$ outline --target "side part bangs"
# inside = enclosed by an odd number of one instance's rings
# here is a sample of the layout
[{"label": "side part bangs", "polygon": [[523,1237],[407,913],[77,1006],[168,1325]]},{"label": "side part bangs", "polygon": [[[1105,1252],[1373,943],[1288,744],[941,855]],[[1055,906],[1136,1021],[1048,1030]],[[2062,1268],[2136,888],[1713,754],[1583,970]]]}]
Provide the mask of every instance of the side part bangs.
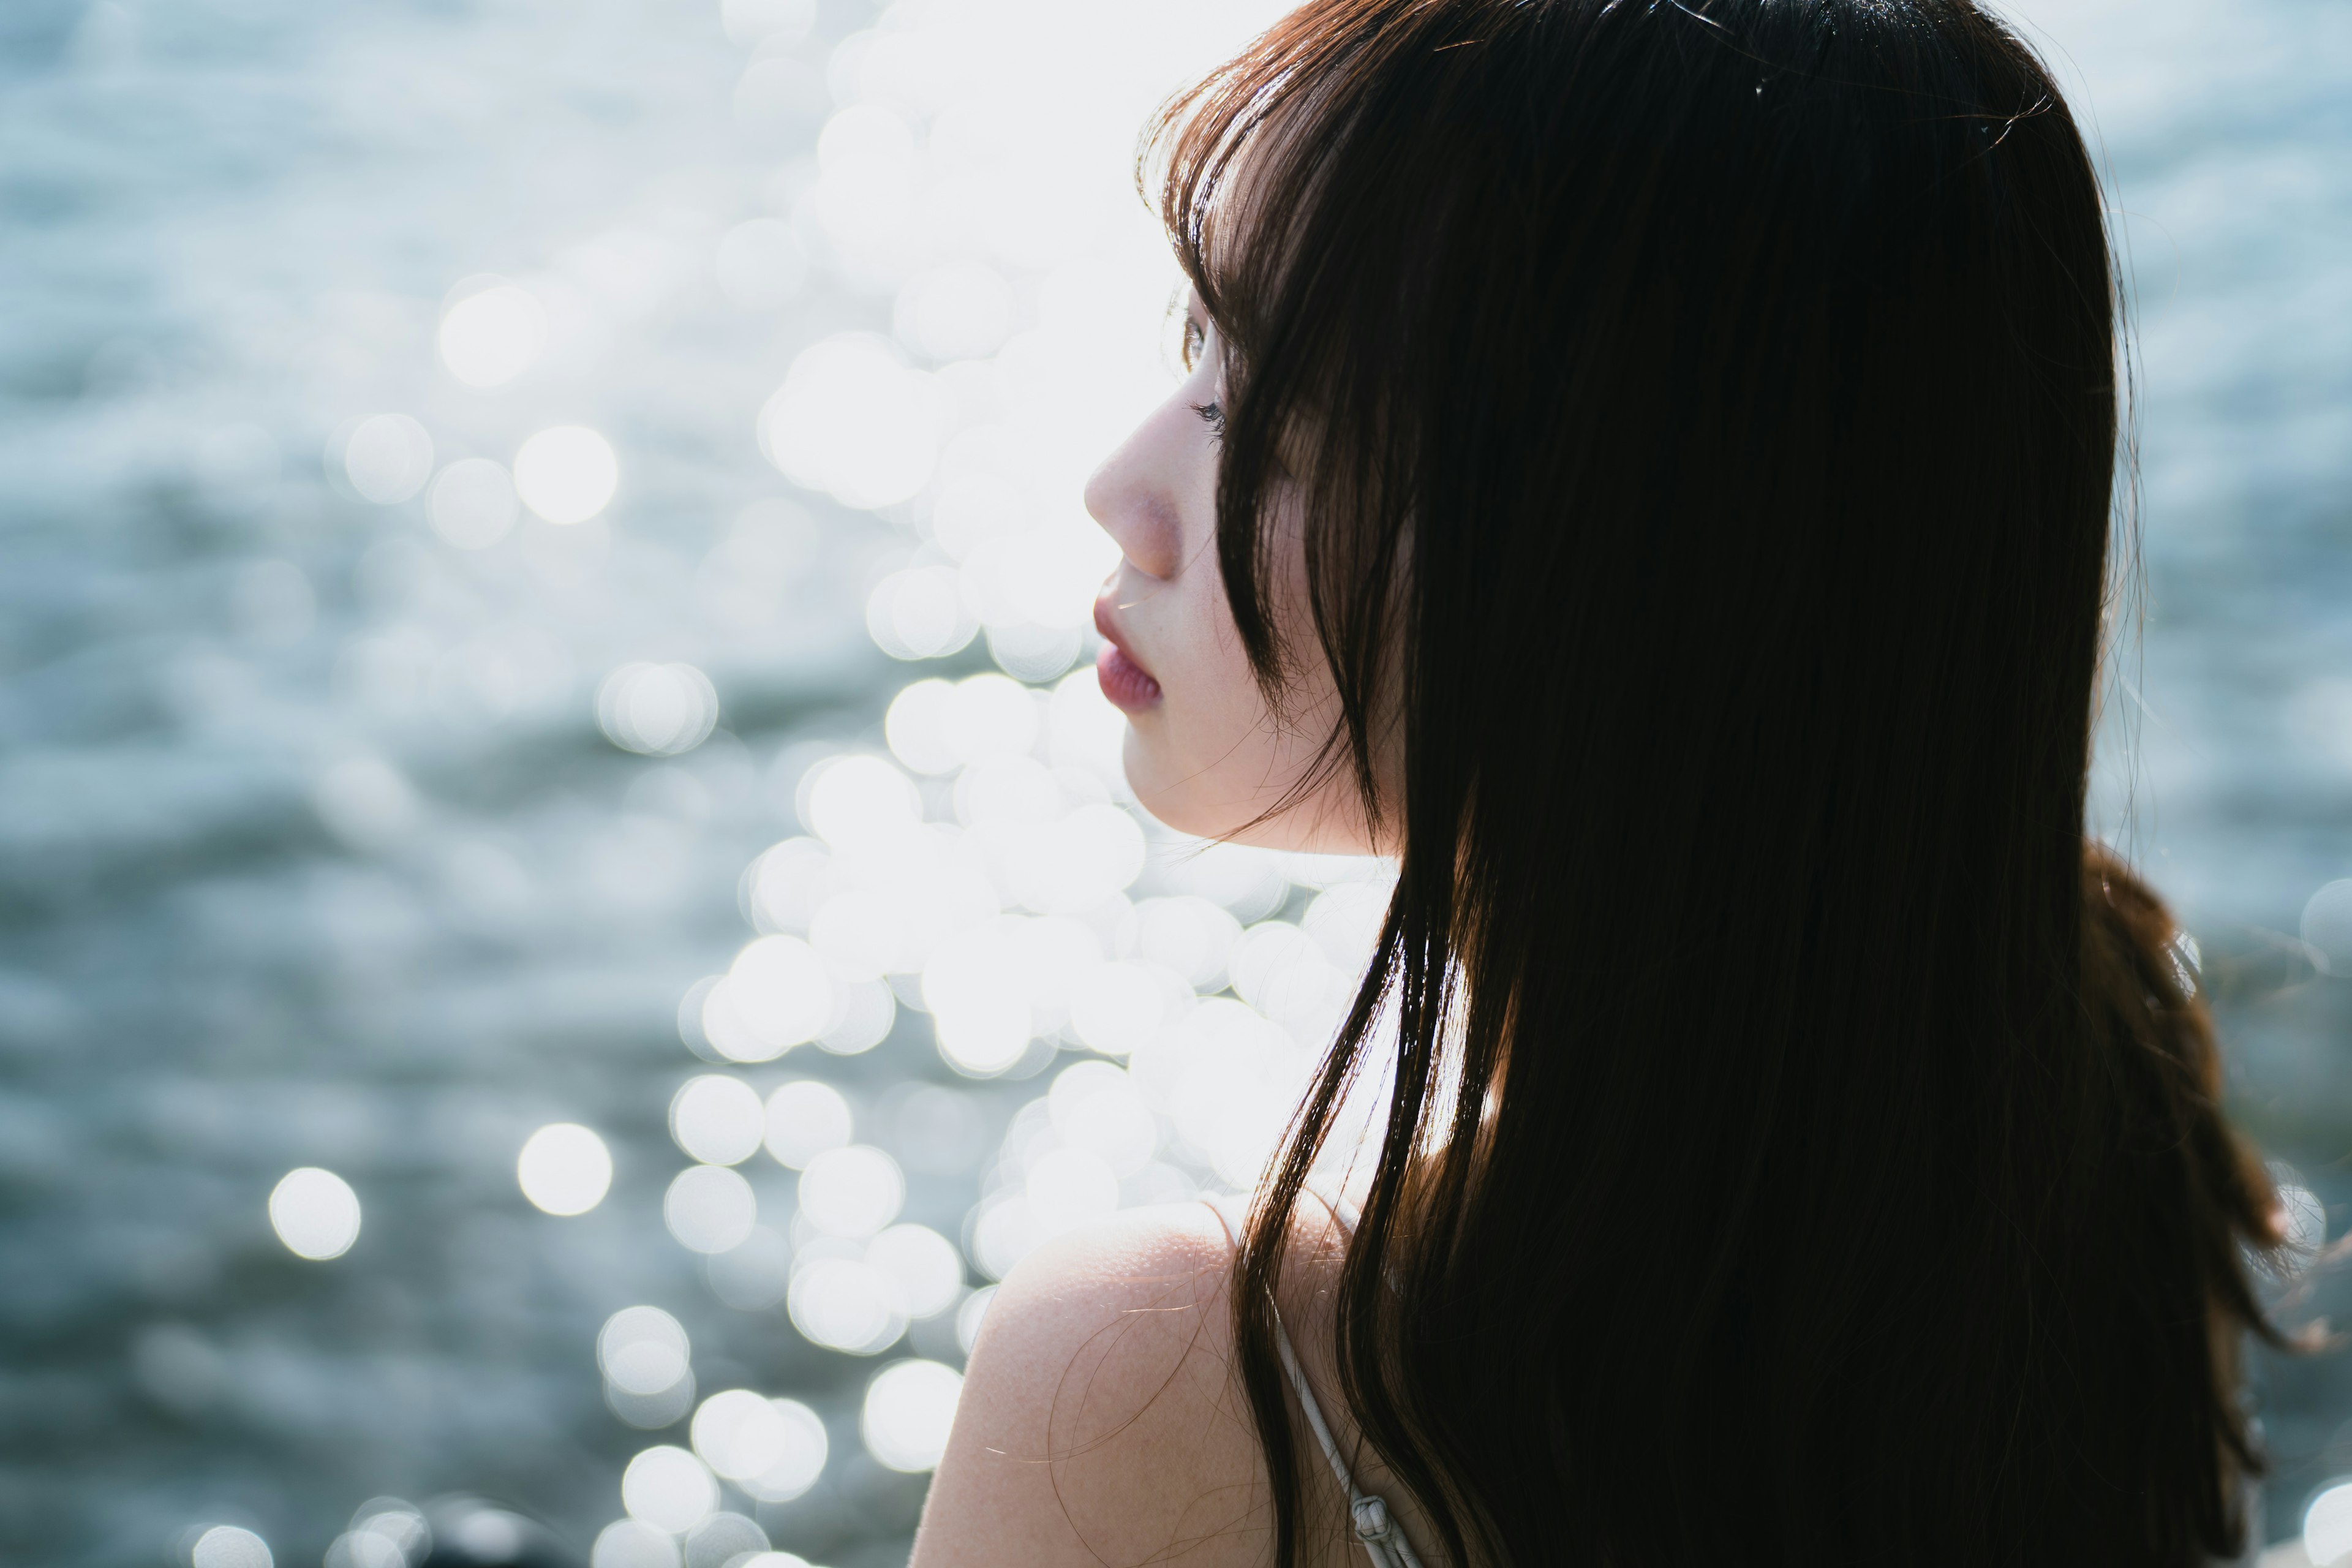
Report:
[{"label": "side part bangs", "polygon": [[[1147,132],[1142,184],[1157,167],[1160,213],[1180,263],[1216,328],[1223,346],[1224,440],[1218,494],[1218,560],[1236,626],[1269,708],[1287,721],[1307,722],[1295,700],[1304,676],[1320,662],[1332,671],[1339,701],[1319,761],[1293,793],[1302,798],[1346,767],[1376,827],[1398,806],[1379,798],[1372,763],[1379,713],[1399,711],[1408,594],[1403,582],[1421,418],[1401,401],[1423,385],[1411,299],[1431,268],[1410,237],[1442,233],[1444,179],[1418,126],[1437,108],[1425,68],[1396,68],[1409,56],[1443,61],[1459,16],[1400,0],[1319,0],[1293,13],[1228,65],[1165,107]],[[1276,548],[1295,529],[1304,545],[1304,581],[1291,578]]]}]

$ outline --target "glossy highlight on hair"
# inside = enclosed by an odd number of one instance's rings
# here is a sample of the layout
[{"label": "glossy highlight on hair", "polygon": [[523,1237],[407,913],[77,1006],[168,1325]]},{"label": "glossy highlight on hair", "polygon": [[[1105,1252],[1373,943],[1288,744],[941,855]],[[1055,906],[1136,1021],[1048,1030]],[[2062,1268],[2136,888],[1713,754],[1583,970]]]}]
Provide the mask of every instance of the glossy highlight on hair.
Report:
[{"label": "glossy highlight on hair", "polygon": [[[2095,169],[2051,77],[2012,32],[1966,0],[1311,0],[1166,111],[1154,131],[1165,223],[1226,348],[1217,551],[1239,635],[1277,709],[1303,659],[1328,660],[1342,710],[1325,752],[1401,845],[1398,884],[1370,974],[1254,1210],[1234,1290],[1239,1369],[1268,1462],[1279,1563],[1297,1560],[1303,1470],[1269,1317],[1295,1206],[1352,1082],[1391,1076],[1392,1106],[1337,1295],[1341,1384],[1367,1440],[1423,1506],[1454,1563],[2166,1563],[2234,1554],[2252,1453],[2235,1389],[2238,1339],[2264,1327],[2244,1262],[2273,1245],[2268,1182],[2223,1121],[2211,1027],[2162,906],[2083,826],[2105,608],[2117,426],[2116,294]],[[1304,615],[1290,615],[1275,551],[1284,516],[1305,532]]]}]

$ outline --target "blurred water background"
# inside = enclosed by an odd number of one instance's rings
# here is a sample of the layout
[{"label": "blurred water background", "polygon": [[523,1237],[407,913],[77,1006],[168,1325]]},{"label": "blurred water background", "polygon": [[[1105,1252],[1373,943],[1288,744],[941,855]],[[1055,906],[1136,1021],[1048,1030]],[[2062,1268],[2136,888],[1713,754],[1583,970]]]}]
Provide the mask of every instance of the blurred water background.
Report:
[{"label": "blurred water background", "polygon": [[[1129,176],[1134,133],[1153,103],[1274,14],[1249,0],[16,0],[0,17],[0,1560],[38,1564],[545,1563],[715,1568],[767,1548],[837,1566],[901,1561],[987,1285],[1039,1237],[1115,1206],[1247,1182],[1380,907],[1380,868],[1178,843],[1129,809],[1085,615],[1110,553],[1077,505],[1083,475],[1168,384],[1171,269]],[[2141,330],[2147,625],[2110,707],[2098,810],[2182,909],[2229,1040],[2235,1106],[2295,1184],[2304,1234],[2345,1228],[2352,1145],[2352,16],[2328,0],[2052,0],[2023,17],[2090,103],[2115,182]],[[2352,1372],[2342,1355],[2263,1362],[2271,1540],[2352,1459]],[[2296,1320],[2346,1307],[2324,1267],[2292,1289]]]}]

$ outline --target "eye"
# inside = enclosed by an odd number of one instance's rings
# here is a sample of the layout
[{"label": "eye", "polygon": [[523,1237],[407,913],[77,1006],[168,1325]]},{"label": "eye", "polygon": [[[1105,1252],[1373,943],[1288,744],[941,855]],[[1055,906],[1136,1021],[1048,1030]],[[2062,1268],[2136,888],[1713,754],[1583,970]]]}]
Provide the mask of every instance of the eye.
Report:
[{"label": "eye", "polygon": [[1219,402],[1212,401],[1207,403],[1192,405],[1192,409],[1210,428],[1213,439],[1222,440],[1225,430],[1225,414]]}]

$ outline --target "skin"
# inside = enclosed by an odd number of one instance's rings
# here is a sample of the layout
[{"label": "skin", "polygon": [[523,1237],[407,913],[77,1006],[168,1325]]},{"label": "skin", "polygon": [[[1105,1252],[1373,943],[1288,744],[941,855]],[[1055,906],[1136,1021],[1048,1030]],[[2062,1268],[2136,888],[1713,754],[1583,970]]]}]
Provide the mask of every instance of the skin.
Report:
[{"label": "skin", "polygon": [[[1199,1568],[1260,1568],[1274,1562],[1271,1510],[1262,1452],[1234,1370],[1230,1321],[1230,1244],[1219,1218],[1203,1204],[1130,1210],[1032,1252],[1003,1281],[975,1343],[949,1447],[930,1488],[911,1568],[1118,1568],[1149,1563]],[[1284,1321],[1359,1486],[1382,1496],[1430,1568],[1438,1566],[1423,1517],[1389,1471],[1365,1448],[1337,1393],[1330,1296],[1344,1233],[1312,1202],[1301,1204],[1279,1305]],[[1348,1506],[1294,1403],[1293,1426],[1302,1448],[1300,1563],[1307,1568],[1337,1568],[1367,1561],[1348,1529]]]},{"label": "skin", "polygon": [[[929,1494],[912,1568],[1076,1568],[1177,1563],[1188,1568],[1253,1568],[1273,1562],[1272,1518],[1263,1455],[1233,1367],[1229,1295],[1231,1245],[1222,1221],[1203,1204],[1127,1211],[1033,1252],[1003,1280],[974,1346],[950,1442]],[[1216,425],[1221,379],[1217,333],[1194,300],[1188,312],[1196,346],[1188,375],[1103,466],[1087,488],[1087,507],[1123,552],[1099,604],[1104,627],[1160,686],[1159,698],[1130,708],[1125,768],[1142,805],[1171,827],[1273,847],[1360,854],[1376,850],[1345,774],[1260,820],[1307,771],[1333,715],[1332,680],[1320,666],[1288,693],[1289,723],[1270,713],[1253,679],[1226,602],[1213,543]],[[1278,1309],[1360,1486],[1383,1496],[1427,1563],[1437,1564],[1422,1515],[1386,1469],[1363,1448],[1337,1391],[1330,1298],[1345,1234],[1319,1205],[1307,1201],[1296,1214]],[[1347,1528],[1347,1504],[1294,1407],[1293,1429],[1303,1449],[1301,1563],[1317,1568],[1366,1561]],[[1301,626],[1303,562],[1295,531],[1282,526],[1276,612],[1286,631]]]},{"label": "skin", "polygon": [[[1130,710],[1124,768],[1142,806],[1170,826],[1198,836],[1281,849],[1360,854],[1385,849],[1369,832],[1353,786],[1343,773],[1328,778],[1271,819],[1266,817],[1307,775],[1339,715],[1336,688],[1319,656],[1307,660],[1286,693],[1286,717],[1271,712],[1250,668],[1227,600],[1214,541],[1219,419],[1223,395],[1223,360],[1218,331],[1195,299],[1187,303],[1190,373],[1092,477],[1085,495],[1087,510],[1120,547],[1122,559],[1097,601],[1097,626],[1161,686],[1160,700]],[[1316,648],[1305,605],[1304,550],[1294,515],[1276,519],[1275,612],[1290,647]]]}]

